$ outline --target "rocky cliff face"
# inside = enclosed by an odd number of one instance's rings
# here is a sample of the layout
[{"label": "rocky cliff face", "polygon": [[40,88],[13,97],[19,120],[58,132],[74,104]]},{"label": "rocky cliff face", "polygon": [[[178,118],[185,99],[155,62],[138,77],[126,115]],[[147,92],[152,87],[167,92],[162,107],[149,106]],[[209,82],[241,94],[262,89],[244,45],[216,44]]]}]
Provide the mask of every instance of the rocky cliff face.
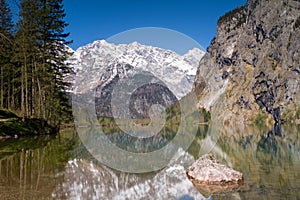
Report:
[{"label": "rocky cliff face", "polygon": [[300,34],[299,26],[300,22],[300,0],[248,0],[245,6],[236,9],[219,18],[216,37],[212,41],[204,57],[201,62],[197,72],[194,88],[200,99],[199,106],[211,110],[213,116],[221,116],[224,123],[245,123],[251,120],[260,113],[267,113],[270,119],[277,121],[295,119],[300,117],[300,68],[299,64]]}]

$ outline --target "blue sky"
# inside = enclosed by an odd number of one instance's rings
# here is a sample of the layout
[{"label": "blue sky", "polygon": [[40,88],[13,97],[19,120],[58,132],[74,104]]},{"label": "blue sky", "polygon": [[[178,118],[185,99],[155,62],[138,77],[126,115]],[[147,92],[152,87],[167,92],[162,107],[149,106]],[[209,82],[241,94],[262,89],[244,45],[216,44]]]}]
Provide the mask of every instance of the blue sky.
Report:
[{"label": "blue sky", "polygon": [[[67,15],[65,19],[69,24],[65,31],[72,33],[69,38],[74,41],[70,46],[75,50],[79,47],[97,40],[106,39],[125,31],[132,29],[144,27],[160,27],[175,30],[188,36],[200,44],[205,49],[209,46],[211,39],[216,35],[216,26],[218,18],[227,12],[237,7],[246,3],[246,0],[183,0],[84,0],[64,0],[64,7]],[[17,20],[17,8],[14,0],[8,0],[14,13],[14,19]]]},{"label": "blue sky", "polygon": [[195,40],[202,46],[206,48],[216,33],[216,25],[219,17],[229,11],[237,7],[246,3],[246,0],[230,0],[226,1],[222,0],[173,0],[108,0],[64,0],[65,11],[67,15],[66,20],[69,24],[66,30],[71,33],[70,38],[75,41],[70,45],[74,49],[91,42],[95,40],[106,39],[121,32],[131,29],[143,27],[161,27],[175,30],[187,35]]}]

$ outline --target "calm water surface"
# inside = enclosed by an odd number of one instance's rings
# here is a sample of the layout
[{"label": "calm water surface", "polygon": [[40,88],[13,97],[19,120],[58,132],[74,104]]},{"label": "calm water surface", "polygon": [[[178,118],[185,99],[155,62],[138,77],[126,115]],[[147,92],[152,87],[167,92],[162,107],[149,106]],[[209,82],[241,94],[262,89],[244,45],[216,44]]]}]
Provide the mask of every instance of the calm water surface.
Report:
[{"label": "calm water surface", "polygon": [[208,139],[207,128],[202,127],[198,133],[191,147],[186,151],[179,149],[178,154],[179,160],[172,160],[169,166],[157,172],[142,174],[136,174],[122,173],[111,169],[94,160],[82,144],[74,130],[67,130],[54,137],[45,136],[41,137],[0,140],[0,199],[105,199],[178,199],[182,200],[199,199],[300,199],[300,127],[284,125],[279,131],[271,129],[254,127],[248,127],[241,130],[223,130],[214,147],[212,153],[225,164],[230,165],[237,170],[243,172],[245,179],[245,185],[240,188],[230,192],[211,194],[207,191],[197,190],[186,177],[185,170],[194,160],[198,158],[201,151],[201,144]]}]

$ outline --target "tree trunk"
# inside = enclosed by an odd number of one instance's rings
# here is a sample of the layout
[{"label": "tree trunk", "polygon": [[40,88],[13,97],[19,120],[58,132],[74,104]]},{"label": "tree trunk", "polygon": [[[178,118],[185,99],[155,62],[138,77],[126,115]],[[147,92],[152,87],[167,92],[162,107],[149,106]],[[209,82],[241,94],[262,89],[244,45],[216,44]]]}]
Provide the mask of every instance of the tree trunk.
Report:
[{"label": "tree trunk", "polygon": [[[36,100],[35,102],[35,78],[34,67],[30,68],[32,69],[31,76],[31,110],[30,108],[31,112],[31,115],[34,117],[36,117],[35,104]],[[35,66],[34,63],[33,61],[33,66]]]},{"label": "tree trunk", "polygon": [[3,67],[1,64],[0,68],[1,78],[1,84],[0,82],[1,85],[0,94],[1,92],[0,96],[1,100],[0,103],[0,107],[3,108],[4,100],[4,77],[3,73],[4,69],[3,71]]},{"label": "tree trunk", "polygon": [[25,75],[24,79],[25,78],[24,82],[25,80],[25,116],[27,117],[29,116],[28,107],[29,107],[28,104],[28,69],[27,71],[28,66],[26,62],[24,68]]}]

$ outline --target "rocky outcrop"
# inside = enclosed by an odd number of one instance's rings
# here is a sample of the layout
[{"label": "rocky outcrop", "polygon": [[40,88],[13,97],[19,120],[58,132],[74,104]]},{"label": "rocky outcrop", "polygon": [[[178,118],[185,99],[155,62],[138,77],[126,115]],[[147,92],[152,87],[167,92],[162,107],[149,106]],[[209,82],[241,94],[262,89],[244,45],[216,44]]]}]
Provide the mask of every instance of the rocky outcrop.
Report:
[{"label": "rocky outcrop", "polygon": [[267,113],[276,123],[282,120],[293,120],[300,117],[300,78],[299,53],[300,45],[299,41],[300,35],[299,25],[300,17],[299,11],[300,7],[300,2],[293,0],[276,1],[262,0],[248,0],[245,6],[240,7],[228,13],[220,18],[218,22],[217,33],[200,64],[197,73],[195,81],[194,88],[199,97],[199,106],[211,111],[213,116],[222,116],[222,119],[225,124],[237,123],[238,124],[250,122],[259,112]]},{"label": "rocky outcrop", "polygon": [[192,165],[188,168],[186,173],[187,173],[188,178],[195,184],[214,185],[221,185],[225,186],[228,185],[241,184],[243,181],[243,177],[242,173],[239,172],[227,167],[224,165],[220,163],[211,155],[208,155],[208,154],[201,157]]}]

